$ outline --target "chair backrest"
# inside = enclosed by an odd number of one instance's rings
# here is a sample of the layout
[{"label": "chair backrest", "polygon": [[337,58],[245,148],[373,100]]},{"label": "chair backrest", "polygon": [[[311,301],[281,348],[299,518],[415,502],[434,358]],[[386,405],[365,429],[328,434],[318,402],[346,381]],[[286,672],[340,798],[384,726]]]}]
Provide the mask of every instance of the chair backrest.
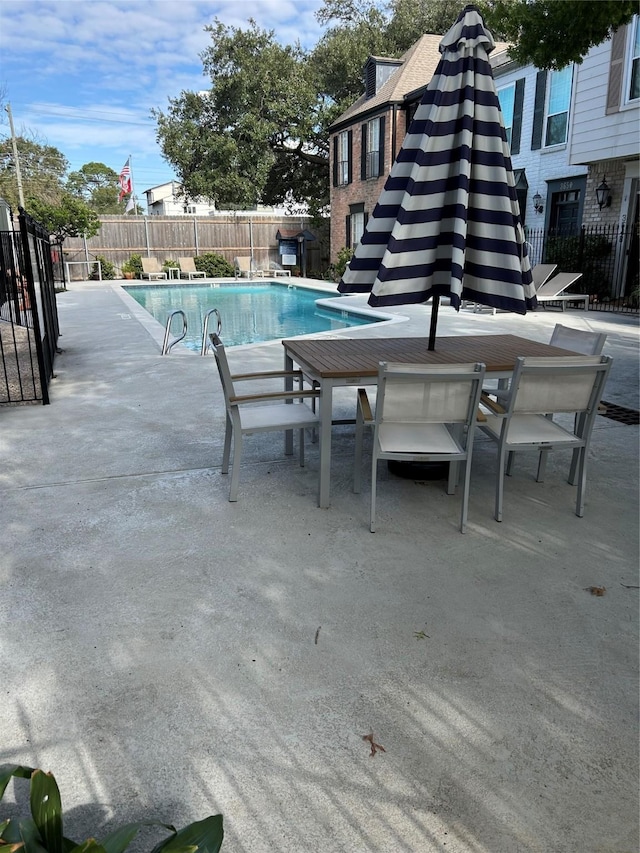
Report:
[{"label": "chair backrest", "polygon": [[186,272],[197,272],[195,265],[194,258],[190,257],[179,258],[179,263],[181,271]]},{"label": "chair backrest", "polygon": [[557,264],[536,264],[532,269],[532,278],[536,291],[544,284],[545,284],[557,268]]},{"label": "chair backrest", "polygon": [[556,324],[550,340],[550,345],[585,355],[597,355],[601,354],[606,340],[607,334],[576,329],[559,324]]},{"label": "chair backrest", "polygon": [[234,262],[235,265],[240,272],[251,272],[253,268],[253,259],[249,256],[238,256],[240,257],[235,257]]},{"label": "chair backrest", "polygon": [[146,273],[155,273],[163,271],[161,267],[157,258],[153,257],[148,257],[146,258],[141,258],[142,270]]},{"label": "chair backrest", "polygon": [[375,425],[386,423],[474,423],[485,372],[485,365],[480,363],[441,365],[409,364],[380,362],[379,367]]},{"label": "chair backrest", "polygon": [[211,333],[209,336],[216,361],[225,399],[226,406],[229,408],[231,399],[236,396],[232,376],[229,367],[224,345],[219,337],[216,333]]},{"label": "chair backrest", "polygon": [[559,273],[542,285],[537,291],[536,295],[538,298],[543,297],[547,298],[559,295],[561,293],[582,277],[582,273]]},{"label": "chair backrest", "polygon": [[564,357],[518,358],[510,387],[507,415],[520,414],[587,413],[595,417],[612,360],[607,356],[576,356]]}]

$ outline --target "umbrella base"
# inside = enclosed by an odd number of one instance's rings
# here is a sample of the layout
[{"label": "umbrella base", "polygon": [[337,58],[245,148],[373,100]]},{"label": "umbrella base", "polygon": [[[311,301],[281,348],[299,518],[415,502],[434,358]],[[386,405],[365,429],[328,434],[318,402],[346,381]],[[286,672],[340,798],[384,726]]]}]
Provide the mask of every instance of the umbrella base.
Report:
[{"label": "umbrella base", "polygon": [[392,460],[388,460],[388,467],[389,472],[401,478],[417,480],[434,480],[447,479],[449,472],[449,462],[407,462]]}]

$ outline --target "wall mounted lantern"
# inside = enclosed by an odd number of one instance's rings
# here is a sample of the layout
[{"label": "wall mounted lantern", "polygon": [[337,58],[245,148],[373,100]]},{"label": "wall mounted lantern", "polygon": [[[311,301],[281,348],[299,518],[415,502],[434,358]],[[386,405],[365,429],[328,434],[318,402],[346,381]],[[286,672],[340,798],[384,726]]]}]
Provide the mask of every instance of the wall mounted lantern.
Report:
[{"label": "wall mounted lantern", "polygon": [[533,200],[534,209],[536,213],[542,213],[544,209],[542,202],[542,196],[537,192],[533,197],[532,202]]},{"label": "wall mounted lantern", "polygon": [[603,180],[596,188],[595,192],[598,205],[600,210],[604,207],[610,207],[612,199],[610,188],[606,182],[606,176],[603,175]]}]

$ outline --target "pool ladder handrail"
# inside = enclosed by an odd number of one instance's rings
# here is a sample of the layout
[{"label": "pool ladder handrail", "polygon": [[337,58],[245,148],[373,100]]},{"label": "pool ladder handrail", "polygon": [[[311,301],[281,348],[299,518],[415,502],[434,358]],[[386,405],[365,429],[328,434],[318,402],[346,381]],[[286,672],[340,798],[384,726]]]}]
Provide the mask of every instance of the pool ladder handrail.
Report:
[{"label": "pool ladder handrail", "polygon": [[[185,312],[181,309],[177,309],[170,312],[167,319],[161,355],[169,354],[173,346],[182,340],[186,336],[187,330],[187,320]],[[169,341],[170,330],[173,317],[181,314],[183,323],[183,329],[182,334]]]},{"label": "pool ladder handrail", "polygon": [[215,314],[217,318],[217,326],[216,333],[219,337],[222,329],[222,324],[220,312],[217,308],[211,308],[205,315],[203,319],[203,332],[201,350],[201,356],[205,356],[211,344],[209,338],[208,329],[209,319],[212,314]]}]

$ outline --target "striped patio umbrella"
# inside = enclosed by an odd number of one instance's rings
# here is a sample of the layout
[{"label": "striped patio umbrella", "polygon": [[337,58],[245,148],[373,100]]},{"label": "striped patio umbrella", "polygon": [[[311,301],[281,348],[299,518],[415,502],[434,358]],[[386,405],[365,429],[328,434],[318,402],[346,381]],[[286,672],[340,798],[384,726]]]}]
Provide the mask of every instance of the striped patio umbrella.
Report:
[{"label": "striped patio umbrella", "polygon": [[439,298],[447,295],[457,311],[463,299],[522,314],[536,306],[535,292],[518,205],[508,143],[488,56],[495,43],[476,7],[467,5],[440,44],[441,59],[421,101],[362,238],[339,285],[340,293],[371,293],[369,304],[379,306],[424,302],[433,297],[429,349],[434,349]]}]

